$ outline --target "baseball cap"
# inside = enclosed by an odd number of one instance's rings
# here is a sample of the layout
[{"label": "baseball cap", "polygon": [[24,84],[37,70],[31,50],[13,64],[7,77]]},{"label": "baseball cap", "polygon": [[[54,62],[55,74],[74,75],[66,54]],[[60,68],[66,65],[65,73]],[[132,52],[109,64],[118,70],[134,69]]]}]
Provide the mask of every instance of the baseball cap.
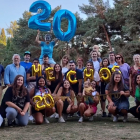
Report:
[{"label": "baseball cap", "polygon": [[28,51],[27,50],[24,54],[24,56],[27,54],[31,56],[31,53]]}]

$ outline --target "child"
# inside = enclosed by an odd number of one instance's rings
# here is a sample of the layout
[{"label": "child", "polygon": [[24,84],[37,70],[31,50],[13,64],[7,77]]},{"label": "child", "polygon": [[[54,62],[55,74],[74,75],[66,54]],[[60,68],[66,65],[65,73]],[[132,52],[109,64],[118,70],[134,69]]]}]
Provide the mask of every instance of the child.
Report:
[{"label": "child", "polygon": [[93,104],[92,93],[93,92],[96,90],[92,88],[91,85],[90,81],[85,81],[84,84],[83,94],[84,98],[84,103],[89,106],[89,105]]}]

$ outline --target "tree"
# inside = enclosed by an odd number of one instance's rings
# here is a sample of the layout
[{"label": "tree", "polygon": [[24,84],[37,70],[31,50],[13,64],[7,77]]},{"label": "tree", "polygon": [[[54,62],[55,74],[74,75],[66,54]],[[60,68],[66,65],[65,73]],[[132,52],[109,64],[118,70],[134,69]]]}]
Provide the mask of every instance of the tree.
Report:
[{"label": "tree", "polygon": [[11,20],[10,27],[6,29],[7,33],[7,34],[11,35],[12,39],[13,37],[14,31],[18,28],[17,21],[13,21],[13,23]]},{"label": "tree", "polygon": [[1,32],[0,39],[0,44],[4,45],[5,47],[6,45],[6,37],[4,28],[3,27]]},{"label": "tree", "polygon": [[84,5],[80,6],[79,5],[80,10],[89,17],[89,18],[86,20],[90,22],[90,26],[88,23],[90,30],[87,31],[86,34],[87,35],[91,37],[91,42],[95,43],[97,41],[97,37],[101,42],[99,43],[104,43],[104,45],[109,47],[111,52],[112,50],[112,49],[109,33],[108,27],[109,28],[106,24],[107,18],[106,20],[105,14],[108,10],[108,6],[109,8],[108,4],[106,8],[106,4],[104,4],[102,0],[89,0],[89,5],[82,4]]}]

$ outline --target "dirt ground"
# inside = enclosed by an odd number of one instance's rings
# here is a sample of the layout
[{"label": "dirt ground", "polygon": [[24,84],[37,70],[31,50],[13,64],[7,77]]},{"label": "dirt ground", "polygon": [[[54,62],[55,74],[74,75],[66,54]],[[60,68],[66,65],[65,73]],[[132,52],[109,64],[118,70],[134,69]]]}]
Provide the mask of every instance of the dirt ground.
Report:
[{"label": "dirt ground", "polygon": [[[130,115],[129,116],[127,124],[122,122],[122,117],[119,118],[119,122],[115,123],[112,122],[112,118],[101,118],[100,106],[99,104],[97,115],[94,116],[94,120],[93,122],[89,122],[87,118],[83,123],[78,123],[78,117],[68,118],[68,121],[65,123],[57,123],[57,119],[50,119],[50,124],[37,125],[33,124],[29,124],[28,126],[24,127],[15,127],[11,128],[7,127],[3,128],[0,128],[0,140],[125,140],[140,140],[140,124],[137,119]],[[130,99],[131,106],[135,105],[134,104],[134,100]]]}]

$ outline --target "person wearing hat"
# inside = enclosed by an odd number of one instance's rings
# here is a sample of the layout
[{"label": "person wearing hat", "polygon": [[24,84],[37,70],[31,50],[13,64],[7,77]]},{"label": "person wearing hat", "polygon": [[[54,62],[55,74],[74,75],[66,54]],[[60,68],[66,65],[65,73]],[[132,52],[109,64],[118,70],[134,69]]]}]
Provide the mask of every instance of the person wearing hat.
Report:
[{"label": "person wearing hat", "polygon": [[38,34],[37,32],[36,40],[35,40],[41,47],[41,54],[39,60],[41,65],[43,62],[43,57],[44,55],[48,55],[49,59],[49,63],[52,68],[56,63],[52,57],[53,57],[53,49],[55,45],[58,40],[57,38],[55,41],[50,41],[52,40],[52,36],[50,34],[46,34],[45,37],[45,41],[46,42],[42,41],[39,40],[40,32],[41,31],[37,30]]},{"label": "person wearing hat", "polygon": [[25,69],[26,72],[31,68],[32,64],[30,61],[31,53],[28,51],[27,50],[24,54],[24,61],[20,62],[20,66],[21,64]]}]

